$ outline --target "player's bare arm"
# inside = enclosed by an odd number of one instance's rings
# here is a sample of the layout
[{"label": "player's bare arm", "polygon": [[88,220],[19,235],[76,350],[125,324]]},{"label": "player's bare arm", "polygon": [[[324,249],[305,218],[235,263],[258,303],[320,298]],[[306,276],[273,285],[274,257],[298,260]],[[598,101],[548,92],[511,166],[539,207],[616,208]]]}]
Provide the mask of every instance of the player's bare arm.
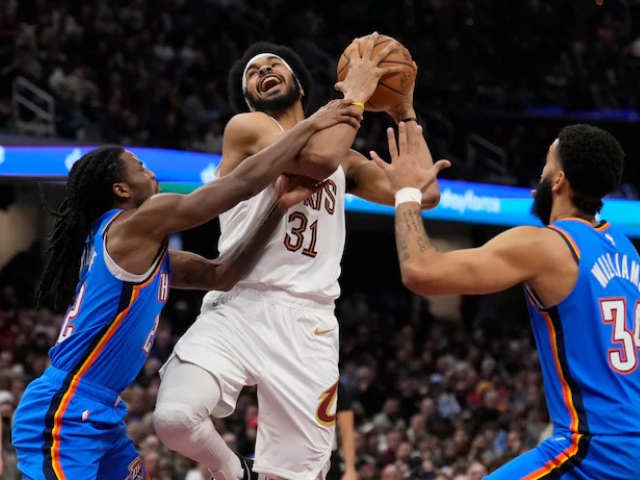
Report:
[{"label": "player's bare arm", "polygon": [[[168,234],[192,228],[208,221],[242,201],[253,196],[275,181],[287,164],[292,161],[313,134],[318,130],[343,121],[354,120],[342,107],[345,101],[332,103],[325,107],[322,113],[282,135],[276,142],[247,159],[232,174],[203,186],[188,195],[170,194],[155,195],[144,202],[139,208],[127,210],[114,223],[109,232],[108,246],[110,254],[121,267],[132,273],[145,272],[155,253]],[[130,167],[144,169],[141,162],[134,157]],[[126,195],[126,185],[117,185],[113,188],[120,188]],[[133,155],[127,152],[123,155]]]},{"label": "player's bare arm", "polygon": [[[336,89],[344,94],[345,98],[364,105],[373,94],[381,77],[385,75],[396,73],[402,70],[401,66],[379,68],[380,62],[397,46],[396,42],[392,42],[377,54],[373,55],[374,46],[378,38],[378,33],[374,32],[370,37],[362,55],[359,54],[358,42],[354,41],[347,50],[350,59],[350,68],[346,78],[336,85]],[[342,124],[322,131],[313,136],[300,155],[300,162],[294,165],[296,169],[293,173],[310,176],[314,178],[323,179],[331,175],[344,161],[357,135],[357,129],[350,128],[348,125]],[[359,108],[361,113],[363,107],[355,106],[351,108]]]},{"label": "player's bare arm", "polygon": [[[353,107],[349,99],[330,102],[310,117],[298,123],[290,130],[283,133],[274,121],[267,114],[260,112],[243,113],[232,118],[225,128],[223,147],[222,160],[218,174],[221,178],[233,171],[250,156],[258,153],[269,147],[293,130],[303,129],[307,132],[309,128],[315,133],[326,129],[330,129],[332,124],[327,117],[339,114],[341,122],[356,132],[362,118],[362,112],[357,107]],[[321,170],[314,173],[311,169],[302,168],[299,156],[286,167],[286,173],[297,174],[310,173],[304,175],[312,178],[321,179],[327,178]]]},{"label": "player's bare arm", "polygon": [[[355,151],[350,151],[342,165],[346,175],[349,193],[369,201],[380,204],[393,206],[395,192],[392,187],[388,177],[377,165]],[[417,133],[419,127],[415,110],[413,104],[414,84],[409,94],[405,97],[405,101],[398,106],[395,110],[387,112],[398,124],[404,120],[409,135],[420,140],[418,148],[418,163],[426,169],[433,167],[433,159],[425,139],[422,133]],[[431,209],[436,207],[440,200],[440,190],[437,182],[433,182],[423,193],[422,204],[422,209]],[[417,72],[417,66],[414,61],[414,66]],[[387,135],[393,135],[389,131]]]},{"label": "player's bare arm", "polygon": [[406,124],[400,123],[399,149],[393,134],[388,139],[393,164],[388,165],[375,155],[376,161],[387,175],[394,191],[398,193],[395,220],[395,231],[398,254],[403,282],[413,292],[425,295],[482,294],[495,293],[524,282],[534,289],[547,305],[557,304],[569,293],[577,276],[577,265],[570,260],[571,254],[560,235],[552,230],[533,227],[521,227],[512,229],[499,235],[480,248],[460,250],[444,253],[438,252],[431,243],[424,226],[420,203],[420,191],[436,180],[439,172],[448,166],[448,162],[441,160],[428,170],[421,167],[417,159],[420,150],[419,139],[407,135]]},{"label": "player's bare arm", "polygon": [[320,187],[313,188],[302,183],[298,180],[283,176],[278,179],[276,186],[276,197],[268,207],[260,223],[249,233],[237,242],[232,250],[214,260],[210,260],[190,252],[171,250],[172,274],[171,287],[175,289],[184,289],[228,291],[232,288],[250,272],[262,253],[264,245],[271,236],[290,207],[302,202]]},{"label": "player's bare arm", "polygon": [[[374,203],[391,206],[395,204],[395,192],[387,175],[375,162],[369,160],[358,152],[350,150],[342,165],[347,181],[347,192]],[[433,182],[422,194],[421,209],[426,210],[435,208],[440,200],[440,190],[437,182]],[[420,150],[419,157],[420,164],[426,169],[434,165],[428,148]],[[411,123],[406,127],[411,129]]]},{"label": "player's bare arm", "polygon": [[286,211],[274,202],[270,207],[259,227],[250,235],[240,241],[233,250],[223,257],[211,260],[190,252],[180,251],[170,251],[172,266],[171,288],[180,289],[228,291],[249,272],[261,254],[262,248],[279,223]]},{"label": "player's bare arm", "polygon": [[[556,295],[544,285],[544,275],[555,272],[558,256],[570,257],[570,252],[559,235],[553,231],[534,227],[520,227],[509,230],[497,236],[482,247],[441,253],[433,247],[425,230],[418,204],[407,202],[397,207],[395,227],[397,248],[403,282],[405,286],[416,293],[425,295],[482,294],[496,293],[522,283],[532,286],[546,304],[552,305],[563,299],[568,292],[560,284],[555,284]],[[557,248],[559,252],[549,252],[549,248]]]}]

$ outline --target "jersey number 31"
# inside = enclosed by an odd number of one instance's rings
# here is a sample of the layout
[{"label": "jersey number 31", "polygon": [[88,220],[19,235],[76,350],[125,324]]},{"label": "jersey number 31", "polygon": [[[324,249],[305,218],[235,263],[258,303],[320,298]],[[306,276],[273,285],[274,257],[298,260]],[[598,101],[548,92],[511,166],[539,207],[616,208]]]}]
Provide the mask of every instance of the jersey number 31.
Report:
[{"label": "jersey number 31", "polygon": [[611,367],[617,372],[621,374],[629,374],[635,371],[638,365],[639,360],[638,349],[640,349],[640,301],[636,302],[634,309],[634,319],[633,332],[627,328],[627,306],[624,298],[615,298],[611,299],[600,299],[600,305],[603,322],[612,325],[612,342],[615,347],[608,349],[608,356]]},{"label": "jersey number 31", "polygon": [[[301,212],[294,212],[288,216],[288,223],[297,223],[297,226],[292,226],[291,233],[292,234],[286,233],[284,243],[287,250],[292,252],[296,252],[302,248],[305,239],[304,234],[307,229],[309,221],[306,215]],[[318,222],[316,219],[308,228],[311,232],[311,238],[308,247],[302,250],[302,254],[309,257],[314,258],[317,256],[316,246],[317,236],[317,228]]]}]

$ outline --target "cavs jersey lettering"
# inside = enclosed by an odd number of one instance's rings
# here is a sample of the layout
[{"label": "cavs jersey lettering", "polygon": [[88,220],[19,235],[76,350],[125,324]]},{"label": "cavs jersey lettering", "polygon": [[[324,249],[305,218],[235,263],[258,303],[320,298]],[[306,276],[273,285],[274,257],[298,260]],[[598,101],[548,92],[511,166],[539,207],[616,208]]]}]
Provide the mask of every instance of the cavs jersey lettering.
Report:
[{"label": "cavs jersey lettering", "polygon": [[148,272],[142,275],[132,275],[121,269],[111,258],[106,250],[105,239],[110,225],[122,210],[111,210],[96,221],[86,242],[79,282],[73,304],[66,313],[57,343],[49,352],[53,367],[72,375],[78,380],[82,379],[120,393],[135,379],[149,354],[154,341],[160,313],[168,298],[170,283],[170,263],[166,246],[161,249]]},{"label": "cavs jersey lettering", "polygon": [[[341,270],[340,264],[345,244],[345,222],[344,203],[346,183],[344,171],[341,167],[328,178],[324,188],[305,201],[289,210],[270,239],[255,267],[238,285],[243,286],[261,285],[288,292],[295,296],[323,301],[333,301],[341,295],[338,280]],[[259,223],[274,196],[274,187],[269,187],[256,196],[220,215],[221,231],[218,248],[222,254],[233,247],[244,235]]]},{"label": "cavs jersey lettering", "polygon": [[566,219],[550,225],[565,240],[580,268],[576,285],[567,298],[555,307],[545,309],[536,301],[534,292],[529,291],[530,311],[544,376],[549,412],[556,428],[576,434],[574,450],[578,450],[584,435],[640,435],[640,425],[634,412],[640,411],[640,284],[640,258],[630,240],[604,221],[596,227],[581,219]]}]

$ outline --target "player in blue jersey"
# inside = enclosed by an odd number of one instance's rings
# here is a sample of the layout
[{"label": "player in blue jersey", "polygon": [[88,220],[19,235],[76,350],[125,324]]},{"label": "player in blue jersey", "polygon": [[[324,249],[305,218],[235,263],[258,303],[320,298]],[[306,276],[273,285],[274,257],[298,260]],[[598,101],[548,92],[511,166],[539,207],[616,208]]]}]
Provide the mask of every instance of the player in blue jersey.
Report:
[{"label": "player in blue jersey", "polygon": [[344,100],[330,103],[316,114],[287,132],[269,147],[250,158],[231,174],[208,184],[188,195],[160,194],[156,178],[135,155],[119,147],[103,147],[87,153],[71,169],[67,184],[67,195],[57,212],[52,239],[51,254],[38,291],[38,300],[52,293],[57,304],[70,303],[57,343],[50,351],[51,365],[42,376],[29,385],[15,414],[13,439],[24,480],[128,480],[149,478],[123,423],[128,410],[119,395],[138,375],[152,347],[161,311],[168,298],[169,288],[216,289],[228,290],[245,274],[288,208],[306,199],[315,189],[284,176],[278,179],[274,204],[266,207],[264,220],[227,255],[215,261],[209,261],[195,254],[168,250],[168,235],[202,224],[273,183],[285,169],[294,167],[295,158],[315,132],[345,122],[357,128],[363,110]]},{"label": "player in blue jersey", "polygon": [[554,426],[553,436],[534,449],[504,466],[487,478],[493,480],[573,479],[578,480],[636,480],[640,475],[640,372],[638,368],[640,341],[640,259],[630,240],[605,221],[597,221],[596,216],[603,206],[602,198],[617,190],[622,175],[624,154],[619,144],[609,133],[591,126],[577,125],[564,128],[549,149],[540,184],[534,194],[534,212],[547,227],[519,227],[506,231],[479,248],[441,253],[433,248],[425,231],[420,210],[420,190],[432,182],[447,162],[442,160],[429,170],[420,169],[417,159],[416,139],[407,140],[404,126],[401,130],[399,154],[392,131],[389,136],[392,164],[388,165],[373,155],[391,179],[396,191],[395,227],[403,283],[414,292],[425,295],[472,294],[490,294],[524,283],[543,373],[548,407]]}]

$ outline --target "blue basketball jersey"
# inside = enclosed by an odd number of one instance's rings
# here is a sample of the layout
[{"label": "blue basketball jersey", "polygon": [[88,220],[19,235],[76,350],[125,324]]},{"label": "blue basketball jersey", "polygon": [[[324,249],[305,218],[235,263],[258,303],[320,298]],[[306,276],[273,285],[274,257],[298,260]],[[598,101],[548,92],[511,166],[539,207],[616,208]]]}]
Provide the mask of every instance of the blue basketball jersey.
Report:
[{"label": "blue basketball jersey", "polygon": [[137,376],[150,352],[154,341],[160,313],[168,298],[170,285],[170,262],[166,245],[160,251],[148,272],[143,275],[132,275],[120,269],[110,257],[105,247],[105,240],[109,227],[122,210],[111,210],[96,221],[86,242],[79,281],[73,304],[67,311],[57,343],[50,351],[52,366],[73,376],[77,384],[81,379],[117,392],[123,392]]},{"label": "blue basketball jersey", "polygon": [[640,434],[640,423],[637,418],[640,407],[640,284],[640,257],[630,240],[606,222],[602,222],[596,227],[581,219],[571,218],[550,225],[566,242],[579,266],[577,283],[567,298],[555,307],[543,309],[532,291],[528,288],[529,308],[544,377],[548,409],[555,428],[574,434],[576,451],[581,442],[580,437],[587,438],[591,435],[619,435]]}]

